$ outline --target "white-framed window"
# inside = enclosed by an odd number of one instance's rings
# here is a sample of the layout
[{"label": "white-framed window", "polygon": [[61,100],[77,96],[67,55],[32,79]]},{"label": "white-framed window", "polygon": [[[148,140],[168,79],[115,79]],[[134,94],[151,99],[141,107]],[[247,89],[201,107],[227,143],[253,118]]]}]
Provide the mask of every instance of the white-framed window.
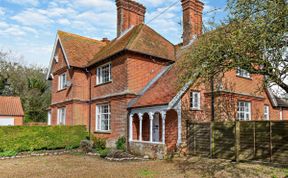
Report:
[{"label": "white-framed window", "polygon": [[264,107],[264,120],[269,120],[270,118],[269,111],[269,107],[270,106],[266,105]]},{"label": "white-framed window", "polygon": [[111,70],[111,63],[107,63],[109,64],[105,64],[97,68],[97,72],[96,83],[97,85],[105,83],[112,81]]},{"label": "white-framed window", "polygon": [[57,125],[65,125],[66,123],[66,109],[64,106],[63,108],[59,108],[57,111]]},{"label": "white-framed window", "polygon": [[61,90],[65,88],[67,84],[67,77],[66,73],[62,73],[64,74],[59,75],[58,82],[58,90]]},{"label": "white-framed window", "polygon": [[105,131],[103,132],[111,131],[111,119],[110,121],[111,116],[110,109],[110,105],[108,104],[103,104],[101,105],[97,105],[96,108],[96,131]]},{"label": "white-framed window", "polygon": [[201,103],[200,98],[200,92],[192,91],[190,93],[190,108],[196,110],[200,110],[200,101]]},{"label": "white-framed window", "polygon": [[52,125],[51,115],[51,111],[48,111],[47,125],[49,126]]},{"label": "white-framed window", "polygon": [[249,72],[245,70],[240,68],[239,66],[236,70],[236,75],[242,77],[247,78],[251,78],[250,75],[250,73]]},{"label": "white-framed window", "polygon": [[251,103],[249,102],[242,101],[238,101],[237,117],[239,121],[240,120],[246,121],[251,120]]}]

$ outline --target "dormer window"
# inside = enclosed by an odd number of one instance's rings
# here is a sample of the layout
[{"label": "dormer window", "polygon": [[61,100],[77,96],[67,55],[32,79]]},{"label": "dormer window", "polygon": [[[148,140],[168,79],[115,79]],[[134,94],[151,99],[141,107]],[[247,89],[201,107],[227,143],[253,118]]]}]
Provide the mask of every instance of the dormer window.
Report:
[{"label": "dormer window", "polygon": [[250,75],[250,73],[249,72],[245,70],[240,68],[239,66],[236,71],[236,75],[242,77],[247,78],[251,78]]},{"label": "dormer window", "polygon": [[62,90],[66,88],[67,84],[67,76],[65,72],[64,74],[60,75],[58,79],[58,90]]},{"label": "dormer window", "polygon": [[107,63],[109,64],[105,64],[97,68],[97,77],[96,77],[97,79],[96,84],[98,85],[110,82],[112,81],[111,70],[111,63]]}]

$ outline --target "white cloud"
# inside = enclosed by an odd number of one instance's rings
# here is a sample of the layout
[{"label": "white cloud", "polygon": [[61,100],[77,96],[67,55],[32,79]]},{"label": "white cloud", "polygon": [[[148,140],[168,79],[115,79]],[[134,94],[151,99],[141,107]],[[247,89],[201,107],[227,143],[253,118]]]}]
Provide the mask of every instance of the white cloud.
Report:
[{"label": "white cloud", "polygon": [[40,9],[38,12],[33,9],[28,9],[10,18],[24,25],[31,26],[41,26],[50,24],[54,21],[42,13]]},{"label": "white cloud", "polygon": [[170,1],[164,0],[136,0],[140,3],[141,3],[146,6],[148,7],[152,6],[150,7],[159,7],[161,5],[163,6],[164,4],[168,4],[172,2],[171,0]]},{"label": "white cloud", "polygon": [[5,8],[1,7],[0,8],[0,16],[4,16],[6,12]]},{"label": "white cloud", "polygon": [[106,9],[106,10],[108,9],[115,8],[115,1],[109,0],[75,0],[74,4],[77,5],[79,5],[85,7],[96,7],[100,8],[98,10]]},{"label": "white cloud", "polygon": [[60,18],[62,19],[58,19],[57,22],[58,24],[65,25],[70,25],[71,23],[68,19],[64,18]]},{"label": "white cloud", "polygon": [[39,2],[38,0],[6,0],[7,2],[20,5],[29,5],[36,6],[40,3]]}]

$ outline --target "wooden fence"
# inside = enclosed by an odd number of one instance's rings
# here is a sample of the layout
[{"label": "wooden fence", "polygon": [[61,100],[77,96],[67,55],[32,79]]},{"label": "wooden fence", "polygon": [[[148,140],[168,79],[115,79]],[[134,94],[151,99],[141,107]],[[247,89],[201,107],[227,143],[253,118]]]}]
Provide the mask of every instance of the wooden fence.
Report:
[{"label": "wooden fence", "polygon": [[187,123],[187,137],[189,153],[195,155],[208,156],[212,158],[218,158],[229,159],[239,161],[250,160],[254,160],[266,162],[272,162],[284,164],[288,163],[288,121],[236,121],[234,122],[222,122],[200,123]]}]

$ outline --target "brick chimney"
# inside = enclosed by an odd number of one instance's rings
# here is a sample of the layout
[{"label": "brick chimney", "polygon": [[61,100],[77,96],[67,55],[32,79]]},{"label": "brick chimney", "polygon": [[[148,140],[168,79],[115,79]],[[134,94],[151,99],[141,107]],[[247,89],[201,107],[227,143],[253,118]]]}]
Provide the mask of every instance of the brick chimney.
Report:
[{"label": "brick chimney", "polygon": [[202,33],[202,16],[203,12],[204,4],[198,0],[181,0],[183,13],[183,44],[184,46],[190,43],[191,40],[196,37],[201,35]]},{"label": "brick chimney", "polygon": [[132,0],[116,0],[117,12],[117,37],[118,37],[124,32],[128,29],[133,26],[135,26],[144,22],[145,18],[146,9],[143,5]]}]

